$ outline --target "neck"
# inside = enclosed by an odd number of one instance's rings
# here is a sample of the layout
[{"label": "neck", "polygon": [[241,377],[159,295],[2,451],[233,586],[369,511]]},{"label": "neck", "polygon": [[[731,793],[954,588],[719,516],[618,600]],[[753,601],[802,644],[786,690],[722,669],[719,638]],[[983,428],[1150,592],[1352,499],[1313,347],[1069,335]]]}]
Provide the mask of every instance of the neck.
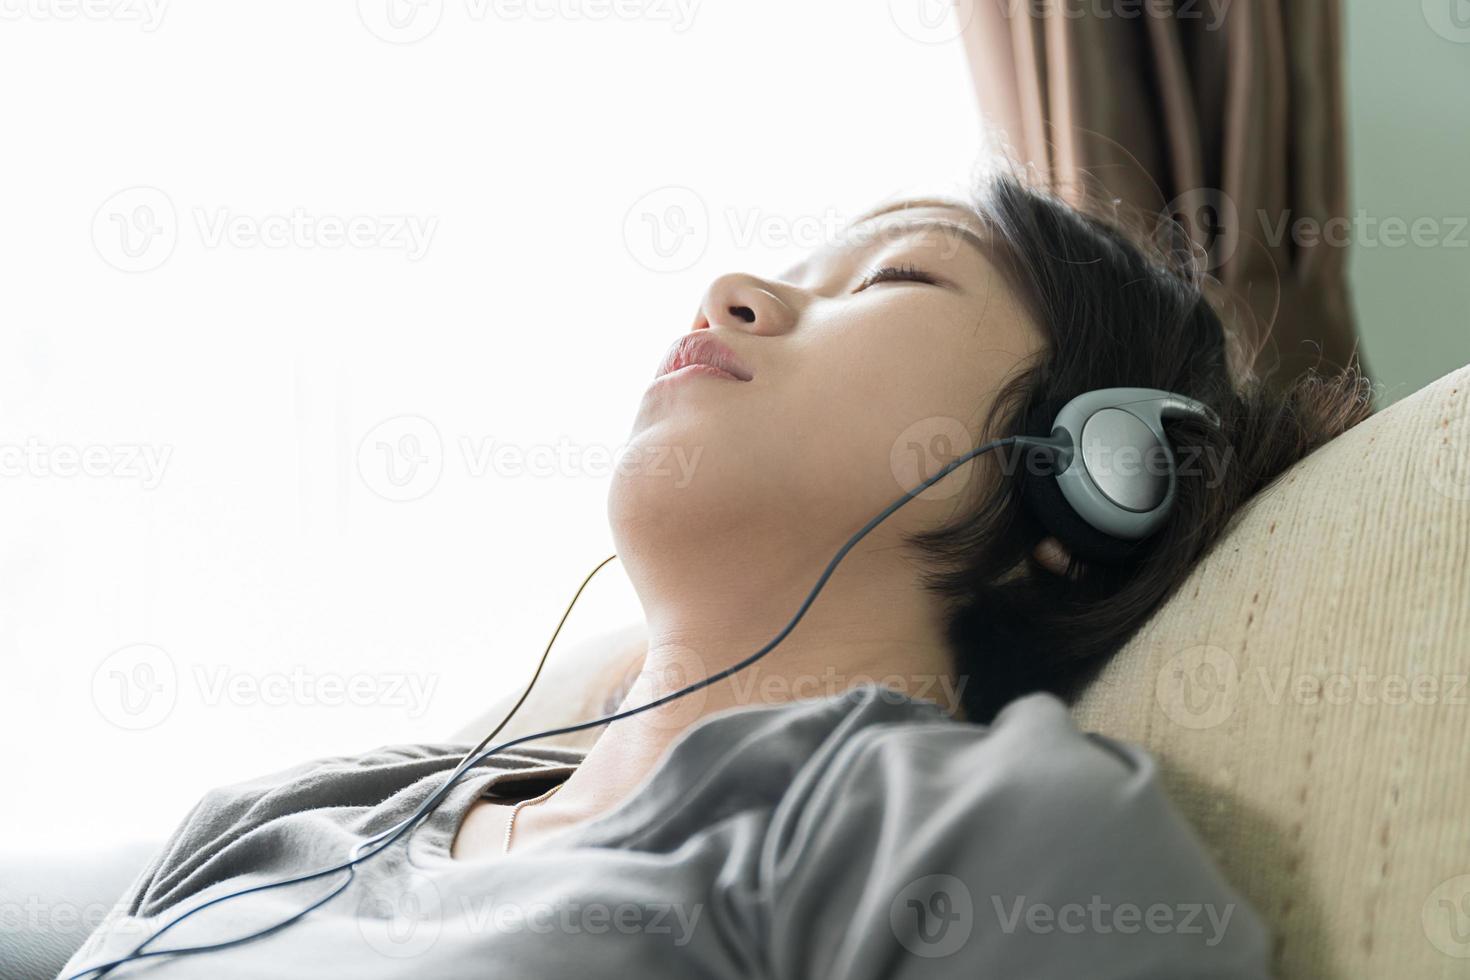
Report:
[{"label": "neck", "polygon": [[[722,711],[834,695],[861,683],[881,683],[914,697],[932,700],[953,713],[958,711],[958,695],[937,601],[922,589],[913,564],[891,542],[865,540],[846,557],[802,619],[778,645],[756,663],[698,691],[608,726],[565,786],[535,819],[546,826],[574,823],[597,816],[626,798],[652,771],[675,740],[697,722]],[[801,565],[742,561],[720,562],[718,581],[687,568],[648,565],[638,553],[621,555],[643,603],[649,643],[642,667],[620,708],[641,706],[737,663],[768,644],[792,618],[819,577],[835,546],[819,559]]]}]

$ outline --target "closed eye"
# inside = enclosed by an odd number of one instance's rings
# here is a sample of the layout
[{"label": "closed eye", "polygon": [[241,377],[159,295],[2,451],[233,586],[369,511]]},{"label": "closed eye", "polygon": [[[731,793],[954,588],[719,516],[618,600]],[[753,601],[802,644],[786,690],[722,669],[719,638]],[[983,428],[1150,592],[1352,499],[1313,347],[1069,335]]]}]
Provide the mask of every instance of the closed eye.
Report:
[{"label": "closed eye", "polygon": [[859,292],[878,283],[892,281],[902,281],[922,283],[932,285],[939,285],[943,283],[938,278],[911,265],[885,266],[868,272],[854,292]]}]

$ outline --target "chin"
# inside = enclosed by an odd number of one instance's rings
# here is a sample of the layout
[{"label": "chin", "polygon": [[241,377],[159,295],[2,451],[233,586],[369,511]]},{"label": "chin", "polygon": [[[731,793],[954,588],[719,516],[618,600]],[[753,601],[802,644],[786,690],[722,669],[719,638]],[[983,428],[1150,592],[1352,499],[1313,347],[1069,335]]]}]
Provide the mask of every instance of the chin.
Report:
[{"label": "chin", "polygon": [[754,451],[732,445],[722,432],[720,441],[696,434],[700,427],[659,424],[638,431],[623,447],[613,472],[607,499],[608,520],[616,540],[627,534],[629,541],[654,539],[696,548],[719,537],[727,527],[749,526],[765,501],[760,472],[751,462],[758,458]]}]

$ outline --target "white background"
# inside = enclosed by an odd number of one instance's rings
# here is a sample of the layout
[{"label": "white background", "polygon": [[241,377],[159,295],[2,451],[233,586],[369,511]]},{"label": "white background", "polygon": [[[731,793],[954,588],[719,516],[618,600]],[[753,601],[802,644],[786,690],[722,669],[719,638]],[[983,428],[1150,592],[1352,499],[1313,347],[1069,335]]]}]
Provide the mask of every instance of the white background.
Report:
[{"label": "white background", "polygon": [[[690,327],[705,284],[730,269],[774,274],[820,239],[823,229],[896,192],[961,189],[982,142],[961,47],[906,35],[902,5],[731,3],[632,7],[641,17],[507,16],[458,0],[424,6],[408,34],[440,17],[428,35],[405,45],[383,18],[386,3],[169,3],[151,30],[123,3],[100,19],[15,0],[0,23],[4,210],[0,241],[0,447],[10,447],[0,485],[0,712],[7,746],[5,826],[45,845],[165,835],[204,789],[318,757],[399,741],[442,740],[527,675],[577,582],[612,549],[604,509],[610,462],[663,349]],[[570,641],[638,619],[631,591],[615,563],[590,588],[563,637]],[[364,218],[368,246],[334,243],[329,228],[258,241],[294,213],[314,221]],[[561,448],[550,475],[512,474],[505,459]],[[407,216],[433,231],[421,256],[405,248],[392,223]],[[342,703],[294,681],[365,686]],[[168,454],[160,477],[130,453]],[[648,220],[665,222],[659,253]]]}]

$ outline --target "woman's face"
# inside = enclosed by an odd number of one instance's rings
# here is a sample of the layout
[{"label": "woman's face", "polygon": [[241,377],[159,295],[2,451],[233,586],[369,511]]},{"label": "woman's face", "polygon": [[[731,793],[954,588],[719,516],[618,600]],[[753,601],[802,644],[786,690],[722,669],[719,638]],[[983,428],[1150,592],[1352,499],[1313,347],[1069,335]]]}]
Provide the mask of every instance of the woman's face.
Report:
[{"label": "woman's face", "polygon": [[[1039,331],[992,259],[988,233],[970,210],[940,202],[910,202],[859,221],[841,238],[775,279],[733,272],[711,282],[686,340],[718,341],[733,360],[709,345],[692,344],[681,358],[666,357],[663,368],[690,360],[719,361],[732,373],[690,367],[653,380],[644,395],[609,500],[609,513],[621,553],[647,535],[678,533],[693,547],[750,541],[767,531],[816,543],[841,541],[893,500],[978,443],[981,425],[1001,384],[1044,345]],[[891,529],[931,526],[952,513],[976,467],[968,463],[884,523]]]}]

